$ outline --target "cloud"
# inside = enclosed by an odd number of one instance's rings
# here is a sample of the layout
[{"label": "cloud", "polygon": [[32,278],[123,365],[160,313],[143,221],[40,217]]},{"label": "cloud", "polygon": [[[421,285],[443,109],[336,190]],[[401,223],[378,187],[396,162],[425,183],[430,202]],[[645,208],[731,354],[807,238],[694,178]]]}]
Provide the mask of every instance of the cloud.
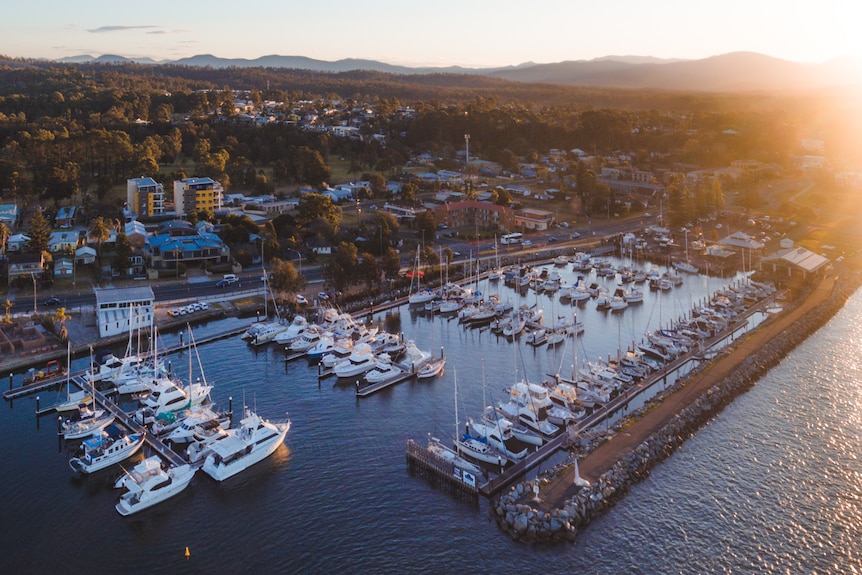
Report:
[{"label": "cloud", "polygon": [[152,31],[146,32],[146,34],[151,35],[160,35],[169,33],[163,30],[156,30]]},{"label": "cloud", "polygon": [[107,26],[102,26],[98,28],[90,29],[87,31],[91,33],[96,33],[113,32],[130,30],[143,29],[150,29],[157,28],[157,26],[150,25],[132,26],[126,26],[111,25]]}]

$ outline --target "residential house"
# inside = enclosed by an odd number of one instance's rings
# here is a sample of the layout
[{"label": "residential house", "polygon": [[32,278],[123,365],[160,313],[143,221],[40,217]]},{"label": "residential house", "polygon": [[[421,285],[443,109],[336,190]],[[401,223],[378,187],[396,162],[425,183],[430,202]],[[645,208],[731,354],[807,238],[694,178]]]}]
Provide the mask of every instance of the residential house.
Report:
[{"label": "residential house", "polygon": [[50,234],[48,242],[48,251],[52,253],[73,253],[78,246],[80,239],[80,234],[76,231],[55,231]]},{"label": "residential house", "polygon": [[22,277],[29,279],[33,277],[41,279],[43,278],[45,263],[43,254],[35,252],[15,252],[13,253],[7,253],[7,279],[10,284],[15,280]]},{"label": "residential house", "polygon": [[96,254],[96,250],[89,246],[82,246],[75,251],[75,265],[90,265],[95,263],[97,252]]},{"label": "residential house", "polygon": [[8,238],[6,248],[8,252],[16,252],[20,251],[25,250],[27,245],[30,240],[30,236],[20,233],[16,233],[18,234],[14,234]]},{"label": "residential house", "polygon": [[186,266],[226,263],[230,262],[230,251],[218,235],[203,229],[197,230],[187,222],[178,220],[163,223],[156,234],[148,238],[145,248],[147,257],[151,268],[157,270],[177,270],[178,264],[182,263]]},{"label": "residential house", "polygon": [[125,234],[133,248],[142,249],[145,247],[146,241],[148,234],[144,225],[141,221],[133,220],[126,223],[124,227]]},{"label": "residential house", "polygon": [[330,243],[320,236],[315,235],[307,239],[305,242],[306,247],[318,255],[328,255],[332,253],[333,247]]},{"label": "residential house", "polygon": [[549,229],[554,220],[554,213],[549,211],[530,208],[526,208],[515,212],[514,223],[515,229],[519,229],[539,231],[545,231]]},{"label": "residential house", "polygon": [[72,277],[74,273],[74,264],[71,258],[65,257],[54,259],[54,278]]},{"label": "residential house", "polygon": [[75,225],[75,221],[79,212],[79,208],[76,206],[65,206],[60,208],[55,218],[55,222],[54,223],[55,227],[62,229],[67,229],[71,228]]},{"label": "residential house", "polygon": [[18,206],[15,204],[2,204],[0,207],[0,223],[4,224],[11,229],[15,228],[17,224],[19,213]]}]

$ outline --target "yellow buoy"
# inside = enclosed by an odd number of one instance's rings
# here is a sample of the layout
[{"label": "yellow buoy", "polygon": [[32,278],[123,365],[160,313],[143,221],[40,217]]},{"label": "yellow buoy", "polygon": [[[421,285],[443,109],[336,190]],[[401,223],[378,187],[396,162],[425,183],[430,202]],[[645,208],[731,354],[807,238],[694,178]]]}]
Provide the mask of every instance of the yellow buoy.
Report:
[{"label": "yellow buoy", "polygon": [[187,559],[190,557],[190,552],[188,547],[186,547],[185,550],[185,554],[184,554]]}]

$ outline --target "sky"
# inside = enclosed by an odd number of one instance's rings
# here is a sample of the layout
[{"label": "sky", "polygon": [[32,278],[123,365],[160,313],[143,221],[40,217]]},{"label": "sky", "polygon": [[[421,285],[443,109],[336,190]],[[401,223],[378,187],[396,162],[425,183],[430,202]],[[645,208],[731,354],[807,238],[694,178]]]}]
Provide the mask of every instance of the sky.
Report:
[{"label": "sky", "polygon": [[371,59],[397,65],[491,67],[590,59],[610,55],[626,55],[697,59],[737,51],[750,51],[797,62],[822,62],[845,55],[862,56],[862,3],[857,0],[671,0],[436,0],[430,3],[387,0],[329,0],[325,2],[266,2],[249,4],[219,0],[150,0],[146,2],[20,0],[8,3],[0,14],[0,54],[13,57],[54,59],[85,54],[173,60],[200,54],[251,59],[266,55],[304,56],[329,61],[350,58]]}]

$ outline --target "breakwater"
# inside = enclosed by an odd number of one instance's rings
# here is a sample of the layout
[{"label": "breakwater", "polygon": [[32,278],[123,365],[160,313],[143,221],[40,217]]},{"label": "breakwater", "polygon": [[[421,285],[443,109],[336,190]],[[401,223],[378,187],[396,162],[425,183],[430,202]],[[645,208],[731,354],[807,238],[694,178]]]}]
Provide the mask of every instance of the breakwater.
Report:
[{"label": "breakwater", "polygon": [[[832,283],[831,291],[823,297],[813,304],[807,297],[800,297],[800,306],[811,305],[800,317],[789,320],[790,309],[762,324],[758,331],[766,330],[778,321],[781,329],[741,361],[729,375],[724,376],[682,408],[662,426],[648,435],[639,445],[621,457],[591,485],[585,485],[564,501],[559,502],[551,509],[543,498],[542,489],[570,475],[574,459],[596,448],[600,441],[596,439],[582,441],[570,460],[546,471],[534,481],[523,482],[514,486],[491,506],[491,512],[500,527],[515,540],[528,544],[570,541],[596,517],[607,511],[623,498],[632,485],[645,479],[655,465],[668,457],[685,441],[739,395],[751,388],[760,377],[777,364],[793,349],[827,322],[862,284],[862,273],[846,273]],[[617,429],[624,427],[700,376],[709,366],[701,366],[642,408],[617,424]],[[732,355],[737,349],[723,352],[722,356]],[[741,347],[738,341],[732,348]]]}]

